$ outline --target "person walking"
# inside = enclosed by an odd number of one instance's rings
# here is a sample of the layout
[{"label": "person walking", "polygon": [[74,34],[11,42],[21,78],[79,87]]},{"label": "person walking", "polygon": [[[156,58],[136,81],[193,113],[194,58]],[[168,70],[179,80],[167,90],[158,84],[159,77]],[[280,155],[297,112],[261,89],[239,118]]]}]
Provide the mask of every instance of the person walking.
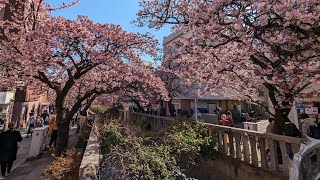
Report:
[{"label": "person walking", "polygon": [[294,123],[293,123],[287,118],[285,122],[284,127],[283,135],[292,137],[301,138],[302,136],[301,132],[299,130]]},{"label": "person walking", "polygon": [[[55,149],[53,147],[55,147],[56,146],[57,134],[57,127],[56,120],[56,116],[54,116],[51,120],[49,126],[49,134],[51,134],[51,138],[49,144],[49,149],[51,150]],[[52,144],[53,146],[52,148]]]},{"label": "person walking", "polygon": [[1,175],[0,179],[4,179],[4,177],[10,175],[11,167],[12,169],[13,161],[17,159],[16,158],[18,147],[18,142],[21,142],[23,138],[22,137],[19,131],[16,131],[14,128],[14,123],[10,122],[8,126],[8,130],[0,134],[0,153],[1,171]]},{"label": "person walking", "polygon": [[31,114],[30,112],[30,117],[28,122],[28,126],[26,127],[28,127],[27,136],[28,137],[30,133],[32,137],[33,128],[34,130],[35,126],[35,122],[36,122],[34,115],[35,114]]},{"label": "person walking", "polygon": [[45,125],[49,125],[49,114],[47,110],[43,110],[45,111],[41,114],[42,121],[43,119],[43,124]]},{"label": "person walking", "polygon": [[[276,120],[272,117],[269,118],[269,123],[266,129],[266,133],[273,134],[274,131],[273,130],[275,121]],[[268,161],[272,160],[271,159],[271,157],[270,146],[272,146],[272,142],[270,145],[268,141],[267,143],[267,147],[266,152]],[[278,148],[277,151],[278,153]],[[279,147],[280,149],[280,146]]]},{"label": "person walking", "polygon": [[36,127],[42,127],[43,125],[43,121],[40,115],[38,115],[36,119],[36,124],[35,122]]},{"label": "person walking", "polygon": [[275,122],[275,120],[272,116],[270,119],[269,117],[269,123],[266,129],[266,133],[271,133],[272,135]]},{"label": "person walking", "polygon": [[[285,123],[284,128],[283,135],[297,138],[301,138],[302,136],[302,134],[299,130],[294,123],[292,123],[287,117]],[[286,144],[287,154],[291,160],[292,158],[293,160],[293,154],[294,156],[292,146],[291,144]]]}]

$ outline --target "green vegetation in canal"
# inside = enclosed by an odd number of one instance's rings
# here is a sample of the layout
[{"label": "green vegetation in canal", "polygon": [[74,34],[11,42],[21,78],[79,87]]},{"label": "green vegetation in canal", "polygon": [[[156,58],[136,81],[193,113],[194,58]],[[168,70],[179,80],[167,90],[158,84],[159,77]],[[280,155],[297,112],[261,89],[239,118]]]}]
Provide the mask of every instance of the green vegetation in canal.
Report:
[{"label": "green vegetation in canal", "polygon": [[126,179],[130,178],[135,179],[189,179],[187,176],[187,170],[194,165],[200,157],[207,156],[212,156],[213,149],[216,149],[216,142],[215,138],[209,135],[207,130],[202,124],[198,124],[187,121],[182,121],[178,120],[168,128],[158,132],[149,131],[149,129],[142,129],[148,125],[145,121],[145,125],[121,122],[120,120],[112,120],[100,127],[101,148],[103,155],[102,165],[104,170],[103,174],[107,177],[116,177],[122,179]]}]

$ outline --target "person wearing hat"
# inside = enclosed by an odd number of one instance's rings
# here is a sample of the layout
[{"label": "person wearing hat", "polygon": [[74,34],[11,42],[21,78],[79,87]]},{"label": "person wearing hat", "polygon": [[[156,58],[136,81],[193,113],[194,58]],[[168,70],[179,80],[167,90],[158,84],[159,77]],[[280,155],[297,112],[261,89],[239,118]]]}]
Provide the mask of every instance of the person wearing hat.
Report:
[{"label": "person wearing hat", "polygon": [[266,133],[273,133],[274,126],[275,122],[275,119],[272,117],[269,118],[269,123],[266,129]]},{"label": "person wearing hat", "polygon": [[23,138],[22,137],[19,131],[16,131],[14,128],[14,123],[12,122],[10,122],[8,126],[8,130],[0,134],[0,153],[1,171],[1,175],[0,179],[4,179],[4,177],[10,175],[10,173],[12,166],[14,160],[16,160],[16,158],[18,147],[18,142],[21,142]]},{"label": "person wearing hat", "polygon": [[233,114],[229,111],[226,112],[227,118],[227,119],[229,122],[231,127],[234,127],[234,121],[232,115]]},{"label": "person wearing hat", "polygon": [[317,127],[317,124],[313,120],[309,118],[309,115],[302,113],[304,114],[300,114],[301,122],[302,130],[303,134],[308,135],[306,136],[311,136],[310,129],[312,127]]}]

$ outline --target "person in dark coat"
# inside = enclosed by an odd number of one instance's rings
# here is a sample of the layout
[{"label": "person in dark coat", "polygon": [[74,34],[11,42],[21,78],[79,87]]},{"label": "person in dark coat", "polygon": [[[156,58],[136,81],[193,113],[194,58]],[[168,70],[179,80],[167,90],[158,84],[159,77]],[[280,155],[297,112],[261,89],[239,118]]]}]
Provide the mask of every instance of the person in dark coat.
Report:
[{"label": "person in dark coat", "polygon": [[[284,127],[284,130],[283,135],[288,136],[299,138],[302,138],[302,134],[301,133],[294,123],[293,123],[288,119],[286,119]],[[291,160],[292,158],[293,160],[293,154],[294,156],[291,144],[286,144],[287,154]],[[279,147],[280,149],[280,146]]]},{"label": "person in dark coat", "polygon": [[43,121],[42,121],[44,125],[49,125],[48,118],[49,120],[49,114],[47,110],[43,110],[45,111],[41,114],[41,117]]},{"label": "person in dark coat", "polygon": [[0,179],[3,179],[6,175],[10,175],[10,173],[12,166],[14,160],[16,160],[16,158],[18,147],[18,142],[21,142],[23,138],[22,137],[19,131],[16,131],[14,128],[14,123],[10,122],[8,126],[8,130],[0,134],[0,152],[1,172],[2,176]]}]

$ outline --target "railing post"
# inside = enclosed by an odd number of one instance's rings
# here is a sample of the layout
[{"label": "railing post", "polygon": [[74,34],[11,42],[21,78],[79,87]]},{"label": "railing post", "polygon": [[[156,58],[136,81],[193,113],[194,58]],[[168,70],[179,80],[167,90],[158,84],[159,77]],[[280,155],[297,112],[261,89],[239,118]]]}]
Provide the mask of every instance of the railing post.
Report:
[{"label": "railing post", "polygon": [[246,136],[248,135],[244,135],[242,138],[243,143],[243,147],[244,161],[246,162],[250,162],[250,157],[249,142],[248,144],[249,138]]},{"label": "railing post", "polygon": [[257,146],[255,137],[250,136],[249,138],[250,142],[251,154],[251,161],[253,165],[258,166],[257,150]]},{"label": "railing post", "polygon": [[236,158],[239,158],[237,159],[242,160],[241,145],[240,147],[241,135],[239,134],[235,134],[235,138],[236,150]]},{"label": "railing post", "polygon": [[228,133],[229,147],[229,152],[231,157],[234,158],[235,156],[234,143],[233,134],[229,133]]},{"label": "railing post", "polygon": [[259,141],[260,150],[261,162],[261,167],[264,168],[268,168],[267,152],[266,151],[267,147],[266,146],[266,139],[262,138],[260,138]]},{"label": "railing post", "polygon": [[208,133],[209,137],[212,136],[212,128],[210,127],[206,128],[208,129]]},{"label": "railing post", "polygon": [[224,149],[223,147],[224,153],[224,154],[228,155],[228,136],[225,131],[224,133],[223,131],[223,145]]},{"label": "railing post", "polygon": [[287,154],[287,150],[286,143],[284,142],[280,142],[280,147],[282,159],[283,167],[283,172],[288,172],[288,164],[286,156]]},{"label": "railing post", "polygon": [[270,151],[270,152],[271,168],[273,169],[277,169],[277,164],[276,160],[277,162],[277,157],[276,157],[277,155],[275,145],[274,140],[270,139],[268,139],[268,143]]},{"label": "railing post", "polygon": [[223,135],[221,131],[218,131],[218,150],[219,152],[224,153],[223,144]]}]

